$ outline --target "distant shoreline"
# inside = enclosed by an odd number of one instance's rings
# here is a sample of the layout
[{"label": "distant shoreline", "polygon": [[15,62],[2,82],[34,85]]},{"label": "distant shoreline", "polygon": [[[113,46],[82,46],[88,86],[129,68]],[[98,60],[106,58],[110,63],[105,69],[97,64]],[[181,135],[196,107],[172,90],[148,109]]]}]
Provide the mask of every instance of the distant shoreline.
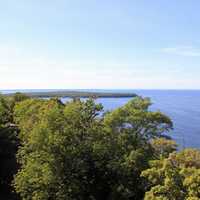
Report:
[{"label": "distant shoreline", "polygon": [[[68,98],[66,97],[71,98],[123,98],[121,97],[125,98],[125,97],[129,98],[138,96],[134,93],[121,93],[101,92],[92,92],[74,91],[51,91],[47,92],[20,92],[30,97],[37,98],[51,98],[53,97]],[[3,94],[6,96],[12,96],[16,93],[6,93],[8,94]]]}]

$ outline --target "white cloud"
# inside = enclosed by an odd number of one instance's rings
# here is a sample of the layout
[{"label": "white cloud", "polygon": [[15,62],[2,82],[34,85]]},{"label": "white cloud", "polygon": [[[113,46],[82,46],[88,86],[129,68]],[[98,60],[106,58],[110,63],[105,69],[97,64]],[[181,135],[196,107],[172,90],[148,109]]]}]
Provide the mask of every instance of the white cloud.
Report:
[{"label": "white cloud", "polygon": [[200,55],[200,48],[195,47],[191,46],[179,46],[177,47],[173,47],[163,48],[162,51],[163,52],[176,55],[182,56],[195,57],[199,57]]}]

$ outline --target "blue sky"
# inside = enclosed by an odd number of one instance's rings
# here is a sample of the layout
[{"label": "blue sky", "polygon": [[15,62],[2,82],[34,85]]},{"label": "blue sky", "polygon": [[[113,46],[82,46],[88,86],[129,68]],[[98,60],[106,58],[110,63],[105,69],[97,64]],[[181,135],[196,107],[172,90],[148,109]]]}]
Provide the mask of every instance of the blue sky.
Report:
[{"label": "blue sky", "polygon": [[122,0],[27,0],[10,0],[0,1],[0,89],[49,88],[68,88],[72,89],[77,88],[133,89],[137,88],[150,89],[200,89],[200,1],[198,0]]}]

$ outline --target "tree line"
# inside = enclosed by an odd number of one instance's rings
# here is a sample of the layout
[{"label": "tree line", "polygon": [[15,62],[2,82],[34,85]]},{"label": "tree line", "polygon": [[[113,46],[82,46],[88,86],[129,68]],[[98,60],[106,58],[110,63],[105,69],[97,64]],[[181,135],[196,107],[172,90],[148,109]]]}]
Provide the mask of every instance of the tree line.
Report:
[{"label": "tree line", "polygon": [[17,93],[11,97],[0,96],[0,199],[39,200],[159,200],[200,200],[200,150],[191,148],[177,151],[177,144],[165,134],[173,128],[173,124],[170,118],[159,111],[150,111],[151,102],[149,98],[135,97],[123,106],[112,111],[104,112],[102,104],[97,104],[91,99],[84,101],[77,99],[64,104],[58,98],[46,99],[31,98],[19,93]]}]

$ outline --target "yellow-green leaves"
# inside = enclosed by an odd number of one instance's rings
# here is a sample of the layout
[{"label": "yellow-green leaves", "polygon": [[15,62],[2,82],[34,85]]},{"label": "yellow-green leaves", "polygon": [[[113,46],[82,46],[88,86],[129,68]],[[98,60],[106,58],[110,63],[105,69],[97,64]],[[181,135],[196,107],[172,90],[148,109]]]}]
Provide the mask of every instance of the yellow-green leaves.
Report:
[{"label": "yellow-green leaves", "polygon": [[171,153],[177,150],[177,145],[175,141],[173,140],[162,138],[156,138],[151,141],[151,144],[155,152],[158,157],[161,156],[166,157]]},{"label": "yellow-green leaves", "polygon": [[177,200],[200,199],[200,168],[199,161],[200,151],[196,149],[186,149],[178,152],[171,153],[168,158],[161,158],[160,160],[152,161],[150,164],[151,168],[146,170],[142,172],[141,176],[147,178],[150,187],[150,191],[146,192],[145,196],[145,200],[164,198],[167,200]]}]

